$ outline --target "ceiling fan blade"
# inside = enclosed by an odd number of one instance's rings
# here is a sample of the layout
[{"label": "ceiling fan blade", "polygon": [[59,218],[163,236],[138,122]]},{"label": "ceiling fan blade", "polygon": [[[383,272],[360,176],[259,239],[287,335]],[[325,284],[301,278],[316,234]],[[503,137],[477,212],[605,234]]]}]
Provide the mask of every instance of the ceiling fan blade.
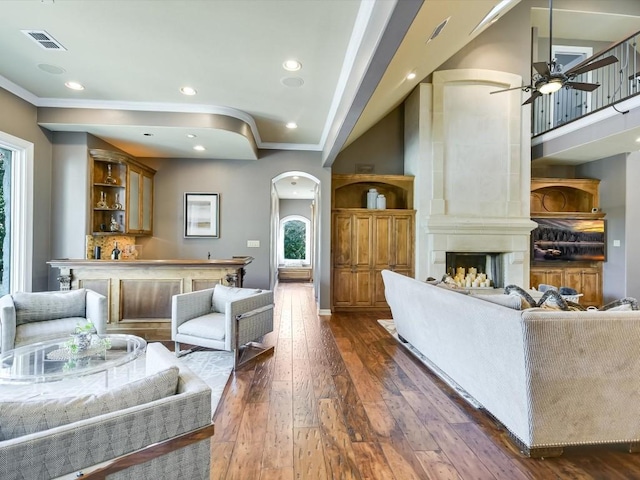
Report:
[{"label": "ceiling fan blade", "polygon": [[600,84],[589,83],[577,82],[567,81],[569,82],[565,82],[565,86],[567,86],[576,90],[578,90],[590,92],[596,90],[599,86],[600,88]]},{"label": "ceiling fan blade", "polygon": [[618,62],[618,58],[613,55],[612,55],[585,65],[575,67],[570,69],[565,73],[567,76],[574,77],[592,70],[599,68]]},{"label": "ceiling fan blade", "polygon": [[524,91],[528,91],[532,89],[532,87],[531,85],[527,85],[529,86],[515,87],[489,92],[491,94],[499,93],[516,90],[521,89]]},{"label": "ceiling fan blade", "polygon": [[532,94],[530,98],[525,101],[522,105],[524,105],[531,104],[534,100],[542,95],[539,91],[535,90]]},{"label": "ceiling fan blade", "polygon": [[542,76],[546,77],[550,76],[550,72],[549,65],[545,62],[536,62],[532,64],[533,67],[536,71],[538,73]]}]

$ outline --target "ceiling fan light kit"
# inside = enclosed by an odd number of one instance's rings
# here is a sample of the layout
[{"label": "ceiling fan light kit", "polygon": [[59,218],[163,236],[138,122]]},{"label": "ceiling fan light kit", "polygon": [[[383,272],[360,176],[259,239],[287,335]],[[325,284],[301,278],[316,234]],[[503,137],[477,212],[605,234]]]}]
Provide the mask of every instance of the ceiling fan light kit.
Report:
[{"label": "ceiling fan light kit", "polygon": [[563,84],[562,79],[558,78],[554,78],[547,80],[543,80],[540,85],[536,84],[536,89],[542,94],[550,94],[556,92],[562,88]]}]

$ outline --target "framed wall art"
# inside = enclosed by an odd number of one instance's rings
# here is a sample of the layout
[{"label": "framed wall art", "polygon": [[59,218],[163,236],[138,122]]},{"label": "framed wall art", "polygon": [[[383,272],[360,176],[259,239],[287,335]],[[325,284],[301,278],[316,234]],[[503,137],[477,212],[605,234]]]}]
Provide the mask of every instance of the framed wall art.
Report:
[{"label": "framed wall art", "polygon": [[184,238],[197,238],[202,237],[215,238],[219,238],[219,194],[215,193],[184,193]]}]

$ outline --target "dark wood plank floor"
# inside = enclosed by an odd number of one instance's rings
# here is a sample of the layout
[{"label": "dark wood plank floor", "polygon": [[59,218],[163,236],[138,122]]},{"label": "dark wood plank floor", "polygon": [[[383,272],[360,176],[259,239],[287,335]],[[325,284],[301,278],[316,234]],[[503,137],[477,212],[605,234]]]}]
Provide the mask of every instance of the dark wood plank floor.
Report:
[{"label": "dark wood plank floor", "polygon": [[508,438],[504,430],[482,411],[475,410],[417,361],[380,326],[374,314],[340,314],[318,317],[310,284],[286,283],[278,287],[276,293],[275,330],[265,339],[276,347],[273,355],[243,366],[230,380],[214,418],[217,430],[213,438],[211,479],[269,480],[282,479],[382,479],[386,480],[435,479],[502,479],[506,480],[543,479],[640,479],[640,454],[627,454],[622,446],[582,447],[567,448],[562,458],[532,459],[522,456]]}]

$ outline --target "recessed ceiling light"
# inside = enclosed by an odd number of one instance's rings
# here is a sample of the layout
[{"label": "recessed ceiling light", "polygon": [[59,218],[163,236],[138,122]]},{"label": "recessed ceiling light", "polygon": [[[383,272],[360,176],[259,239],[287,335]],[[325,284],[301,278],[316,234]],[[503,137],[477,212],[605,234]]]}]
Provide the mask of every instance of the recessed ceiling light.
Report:
[{"label": "recessed ceiling light", "polygon": [[196,135],[194,134],[187,134],[186,136],[189,138],[196,138]]},{"label": "recessed ceiling light", "polygon": [[193,147],[194,150],[201,151],[205,151],[205,147],[201,145],[197,145]]},{"label": "recessed ceiling light", "polygon": [[85,87],[81,84],[77,82],[69,81],[65,83],[65,86],[70,89],[79,91],[84,90]]},{"label": "recessed ceiling light", "polygon": [[185,95],[191,96],[196,95],[197,92],[194,88],[186,86],[181,88],[180,87],[180,92],[184,94]]},{"label": "recessed ceiling light", "polygon": [[294,122],[290,122],[286,124],[286,128],[290,129],[294,129],[298,128],[298,125]]},{"label": "recessed ceiling light", "polygon": [[417,75],[413,72],[410,73],[406,76],[407,80],[413,80],[416,76]]},{"label": "recessed ceiling light", "polygon": [[300,70],[302,66],[300,62],[296,60],[291,59],[286,61],[283,64],[283,68],[288,71],[296,71]]}]

